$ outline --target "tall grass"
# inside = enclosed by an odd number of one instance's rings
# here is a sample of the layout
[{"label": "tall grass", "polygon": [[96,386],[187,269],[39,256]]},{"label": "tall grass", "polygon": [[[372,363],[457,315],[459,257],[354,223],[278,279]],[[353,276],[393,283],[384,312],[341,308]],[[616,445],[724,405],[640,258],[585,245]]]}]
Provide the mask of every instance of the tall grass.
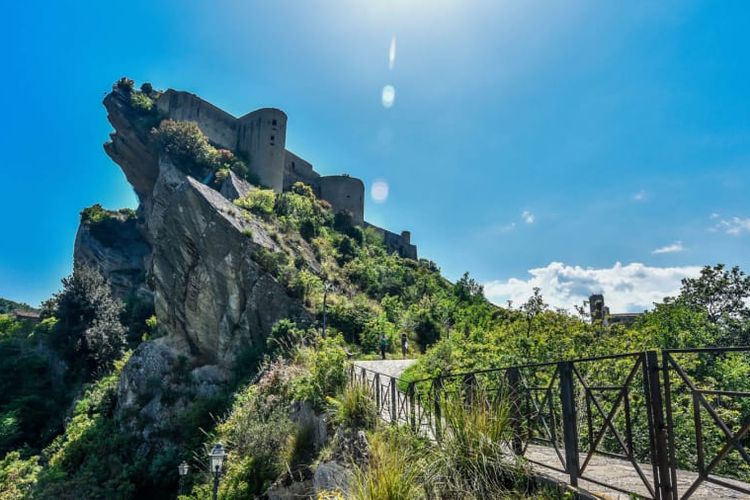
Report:
[{"label": "tall grass", "polygon": [[336,398],[328,398],[329,408],[329,413],[333,421],[338,424],[353,429],[362,429],[371,430],[375,428],[378,417],[376,404],[371,397],[364,386],[357,384],[352,384],[345,387],[341,394]]},{"label": "tall grass", "polygon": [[413,443],[415,438],[407,433],[394,428],[389,428],[370,435],[370,447],[369,466],[355,468],[350,486],[349,497],[354,500],[417,500],[425,498],[425,490],[423,486],[423,462],[417,454]]},{"label": "tall grass", "polygon": [[471,405],[466,404],[462,398],[449,397],[444,401],[443,410],[445,431],[441,441],[436,447],[427,470],[427,480],[436,498],[449,498],[476,499],[507,497],[525,493],[529,476],[509,452],[512,435],[509,412],[510,404],[507,397],[491,398],[482,390],[478,389]]}]

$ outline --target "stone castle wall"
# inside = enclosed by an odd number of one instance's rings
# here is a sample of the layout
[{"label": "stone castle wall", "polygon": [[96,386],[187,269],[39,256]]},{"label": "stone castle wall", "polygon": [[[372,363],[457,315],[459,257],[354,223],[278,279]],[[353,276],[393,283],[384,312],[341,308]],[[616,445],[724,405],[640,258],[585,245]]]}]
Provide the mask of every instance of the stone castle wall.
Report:
[{"label": "stone castle wall", "polygon": [[213,145],[235,151],[248,159],[250,170],[258,176],[260,183],[279,192],[288,190],[294,182],[303,182],[312,186],[317,196],[329,202],[334,212],[347,211],[351,213],[354,223],[360,225],[364,224],[377,230],[383,237],[387,247],[405,257],[416,259],[416,246],[411,244],[408,231],[399,235],[364,222],[364,183],[359,179],[343,175],[329,176],[320,176],[309,162],[285,149],[287,117],[283,111],[273,108],[263,108],[237,118],[195,95],[187,92],[169,89],[160,96],[156,103],[157,109],[162,115],[171,119],[195,122]]},{"label": "stone castle wall", "polygon": [[347,211],[351,213],[354,224],[361,225],[364,223],[364,183],[359,179],[343,175],[336,176],[327,176],[318,178],[314,186],[318,197],[328,201],[338,211]]}]

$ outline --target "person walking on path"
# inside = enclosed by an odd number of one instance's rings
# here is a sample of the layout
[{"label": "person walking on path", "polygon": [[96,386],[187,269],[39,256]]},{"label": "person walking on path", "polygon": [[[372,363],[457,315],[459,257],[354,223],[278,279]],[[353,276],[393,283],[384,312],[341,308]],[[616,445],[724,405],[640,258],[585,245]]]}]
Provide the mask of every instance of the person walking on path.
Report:
[{"label": "person walking on path", "polygon": [[388,344],[385,335],[381,335],[380,337],[380,341],[379,345],[381,354],[381,357],[384,361],[386,358],[386,351]]},{"label": "person walking on path", "polygon": [[408,348],[408,338],[406,333],[402,333],[401,336],[401,342],[402,356],[405,360],[406,359]]}]

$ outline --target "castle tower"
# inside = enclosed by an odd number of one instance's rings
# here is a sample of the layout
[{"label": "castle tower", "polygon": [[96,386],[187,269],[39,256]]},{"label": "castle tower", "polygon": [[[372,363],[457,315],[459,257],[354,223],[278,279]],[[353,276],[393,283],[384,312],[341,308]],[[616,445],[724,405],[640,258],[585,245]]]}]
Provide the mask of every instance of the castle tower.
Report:
[{"label": "castle tower", "polygon": [[285,147],[287,116],[283,111],[273,108],[263,108],[247,114],[238,119],[237,142],[237,150],[249,160],[249,170],[257,175],[261,184],[270,188],[277,192],[282,192],[284,183],[284,165],[286,153]]},{"label": "castle tower", "polygon": [[359,179],[344,175],[338,175],[336,176],[325,176],[317,179],[317,195],[331,204],[334,212],[347,211],[351,213],[353,223],[357,225],[362,225],[364,221],[364,183]]}]

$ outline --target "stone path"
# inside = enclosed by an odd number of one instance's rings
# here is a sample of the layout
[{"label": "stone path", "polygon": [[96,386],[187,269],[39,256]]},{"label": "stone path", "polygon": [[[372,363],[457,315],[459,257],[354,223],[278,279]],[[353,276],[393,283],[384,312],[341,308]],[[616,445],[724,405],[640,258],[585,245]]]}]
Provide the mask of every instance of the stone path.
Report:
[{"label": "stone path", "polygon": [[[590,477],[644,496],[648,496],[648,491],[630,462],[618,459],[595,455],[587,466],[584,477]],[[376,360],[374,361],[355,361],[354,365],[369,370],[366,375],[371,378],[377,372],[384,376],[397,378],[417,360]],[[750,498],[746,494],[704,481],[690,498],[695,499],[708,500]],[[562,468],[559,458],[552,448],[534,445],[529,445],[525,458],[558,468]],[[616,500],[625,500],[633,497],[582,479],[578,485],[583,489],[601,498]],[[695,472],[677,470],[678,493],[683,494],[698,476]],[[531,464],[535,471],[564,482],[568,482],[568,475],[542,466]],[[639,464],[648,481],[652,480],[652,467],[648,464]],[[750,489],[748,484],[733,480],[721,478],[726,482]],[[383,407],[382,416],[386,421],[390,420],[388,407]]]}]

